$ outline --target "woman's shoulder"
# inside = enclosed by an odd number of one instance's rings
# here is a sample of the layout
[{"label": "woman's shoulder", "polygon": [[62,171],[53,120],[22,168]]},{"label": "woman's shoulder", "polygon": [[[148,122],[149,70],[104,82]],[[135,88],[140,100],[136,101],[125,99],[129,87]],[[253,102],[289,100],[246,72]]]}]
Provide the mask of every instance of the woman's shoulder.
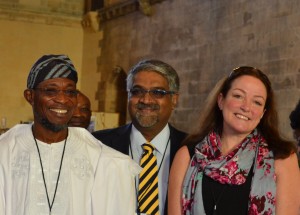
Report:
[{"label": "woman's shoulder", "polygon": [[283,174],[294,174],[294,173],[300,177],[299,174],[300,174],[299,170],[298,161],[296,153],[292,153],[291,155],[286,158],[282,159],[275,159],[275,172],[277,176],[279,176]]},{"label": "woman's shoulder", "polygon": [[299,186],[300,178],[300,172],[297,160],[297,156],[295,152],[286,158],[282,159],[277,159],[275,160],[276,188],[277,195],[276,200],[276,214],[298,214],[300,206],[300,190]]},{"label": "woman's shoulder", "polygon": [[178,157],[182,159],[183,158],[189,158],[189,159],[191,158],[190,154],[189,150],[190,151],[189,147],[185,145],[181,147],[180,147],[176,154],[176,157]]},{"label": "woman's shoulder", "polygon": [[182,146],[177,152],[175,156],[173,163],[172,161],[172,166],[176,166],[175,169],[181,171],[186,169],[191,159],[187,146]]}]

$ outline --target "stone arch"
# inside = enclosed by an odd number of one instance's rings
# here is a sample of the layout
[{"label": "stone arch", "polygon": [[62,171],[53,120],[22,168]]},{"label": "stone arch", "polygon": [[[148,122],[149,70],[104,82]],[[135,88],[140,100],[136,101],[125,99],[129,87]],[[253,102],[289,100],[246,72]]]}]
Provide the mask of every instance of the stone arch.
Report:
[{"label": "stone arch", "polygon": [[106,79],[101,81],[100,84],[100,88],[99,95],[100,93],[99,105],[99,109],[104,112],[113,113],[119,113],[119,125],[123,125],[126,123],[127,105],[126,79],[127,75],[123,68],[117,65],[107,77]]}]

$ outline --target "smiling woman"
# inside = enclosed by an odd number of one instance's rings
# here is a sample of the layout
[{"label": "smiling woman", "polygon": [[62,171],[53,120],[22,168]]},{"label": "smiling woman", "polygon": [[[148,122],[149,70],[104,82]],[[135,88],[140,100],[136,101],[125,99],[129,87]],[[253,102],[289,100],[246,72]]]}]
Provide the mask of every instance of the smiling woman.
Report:
[{"label": "smiling woman", "polygon": [[201,117],[198,130],[186,138],[185,145],[177,153],[171,168],[169,188],[169,211],[171,215],[188,214],[202,215],[225,214],[237,215],[248,214],[274,214],[278,215],[289,214],[297,214],[300,207],[300,191],[299,186],[300,176],[296,158],[296,150],[293,143],[282,138],[279,134],[277,112],[275,108],[273,91],[268,77],[258,69],[246,66],[234,69],[230,74],[219,81],[208,97],[205,108],[201,112]]},{"label": "smiling woman", "polygon": [[[258,79],[252,76],[244,75],[232,82],[232,85],[225,96],[221,92],[218,97],[218,104],[219,108],[222,112],[224,122],[223,124],[221,140],[222,144],[221,149],[222,154],[227,154],[231,151],[249,134],[256,128],[260,121],[264,113],[267,94],[266,89],[263,83]],[[235,142],[231,141],[227,139],[227,134],[231,134],[228,136],[236,135],[241,138],[237,138]]]}]

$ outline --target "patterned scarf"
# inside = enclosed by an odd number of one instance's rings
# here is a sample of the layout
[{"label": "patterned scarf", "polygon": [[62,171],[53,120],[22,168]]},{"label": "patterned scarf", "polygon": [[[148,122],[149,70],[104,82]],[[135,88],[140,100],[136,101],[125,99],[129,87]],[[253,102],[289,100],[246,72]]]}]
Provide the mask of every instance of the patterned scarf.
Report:
[{"label": "patterned scarf", "polygon": [[275,214],[275,200],[276,190],[273,153],[268,148],[265,139],[259,134],[257,130],[255,130],[250,134],[231,152],[227,156],[222,156],[220,149],[221,144],[219,135],[215,132],[212,132],[208,135],[199,143],[195,146],[195,154],[192,158],[184,180],[182,202],[184,215],[205,215],[202,194],[202,178],[204,174],[222,184],[228,184],[239,185],[245,182],[254,160],[254,172],[251,184],[251,188],[248,205],[248,215],[268,215]]}]

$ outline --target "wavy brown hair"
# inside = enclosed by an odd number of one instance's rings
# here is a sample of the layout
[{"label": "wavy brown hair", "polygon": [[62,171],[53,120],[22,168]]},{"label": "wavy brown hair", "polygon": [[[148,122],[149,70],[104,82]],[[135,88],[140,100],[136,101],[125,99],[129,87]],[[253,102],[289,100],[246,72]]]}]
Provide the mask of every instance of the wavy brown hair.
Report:
[{"label": "wavy brown hair", "polygon": [[271,84],[269,79],[263,72],[256,68],[245,66],[239,67],[233,70],[230,75],[223,78],[219,81],[210,93],[206,101],[206,104],[203,110],[201,111],[200,120],[197,130],[186,138],[184,142],[185,146],[190,144],[195,145],[198,143],[213,130],[217,132],[221,135],[223,128],[223,116],[221,111],[219,108],[217,100],[220,93],[225,97],[230,89],[233,81],[238,78],[246,75],[254,77],[260,80],[264,85],[266,89],[267,93],[267,98],[265,106],[265,112],[257,127],[260,132],[267,142],[270,150],[274,152],[275,159],[279,159],[286,158],[291,154],[296,152],[296,148],[294,143],[284,138],[280,134],[278,124],[278,114],[276,108],[274,94]]}]

